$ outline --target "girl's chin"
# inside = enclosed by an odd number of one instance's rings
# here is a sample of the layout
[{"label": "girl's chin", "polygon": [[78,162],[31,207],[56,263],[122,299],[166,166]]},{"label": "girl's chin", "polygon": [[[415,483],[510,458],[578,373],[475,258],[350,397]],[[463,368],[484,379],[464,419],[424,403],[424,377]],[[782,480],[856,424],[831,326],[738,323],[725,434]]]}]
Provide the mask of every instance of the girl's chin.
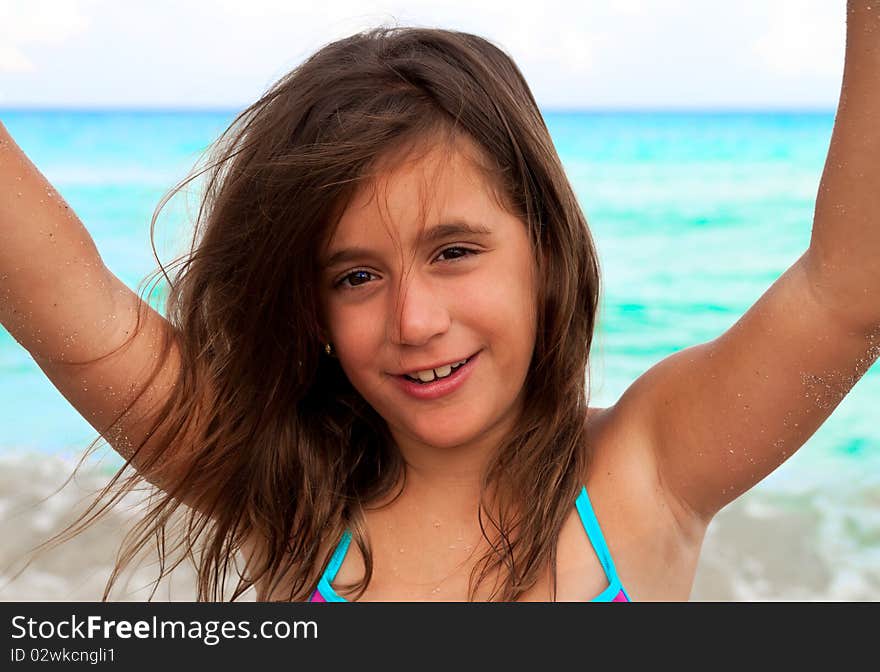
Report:
[{"label": "girl's chin", "polygon": [[460,426],[453,428],[446,426],[434,426],[430,427],[408,427],[406,433],[412,438],[425,445],[440,449],[452,449],[472,441],[478,438],[480,432],[468,430]]}]

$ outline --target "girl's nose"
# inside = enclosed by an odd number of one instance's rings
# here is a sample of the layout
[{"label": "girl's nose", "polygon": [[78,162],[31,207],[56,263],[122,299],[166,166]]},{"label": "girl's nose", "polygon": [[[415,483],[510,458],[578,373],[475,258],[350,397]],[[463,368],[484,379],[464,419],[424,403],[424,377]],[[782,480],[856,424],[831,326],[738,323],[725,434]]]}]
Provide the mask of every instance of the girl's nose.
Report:
[{"label": "girl's nose", "polygon": [[425,345],[431,338],[448,330],[450,322],[448,310],[441,300],[435,295],[429,283],[414,274],[405,280],[397,294],[397,303],[391,323],[391,340],[397,344],[418,346]]}]

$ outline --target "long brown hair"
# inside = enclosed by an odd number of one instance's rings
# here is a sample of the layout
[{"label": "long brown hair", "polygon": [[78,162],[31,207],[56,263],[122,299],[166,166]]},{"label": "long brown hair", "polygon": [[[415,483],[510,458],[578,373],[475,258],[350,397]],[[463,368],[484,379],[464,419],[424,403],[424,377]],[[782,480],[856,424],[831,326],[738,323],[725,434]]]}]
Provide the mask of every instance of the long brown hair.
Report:
[{"label": "long brown hair", "polygon": [[[483,475],[482,493],[493,487],[493,508],[481,497],[480,524],[491,549],[474,567],[468,596],[496,569],[503,578],[489,598],[512,602],[536,583],[549,560],[555,597],[556,539],[581,486],[590,452],[583,433],[588,400],[586,378],[599,295],[599,269],[593,240],[536,103],[518,67],[501,48],[475,34],[430,28],[379,27],[327,44],[275,84],[235,118],[207,152],[208,162],[165,195],[153,215],[151,237],[160,209],[192,179],[207,174],[189,253],[169,265],[179,267],[173,280],[158,262],[170,288],[166,313],[182,357],[179,378],[156,419],[153,431],[163,428],[161,445],[141,457],[141,469],[186,455],[186,461],[127,538],[104,592],[105,601],[121,569],[154,538],[161,559],[159,580],[189,556],[198,566],[198,600],[224,600],[225,580],[245,537],[261,539],[261,552],[234,588],[231,601],[258,581],[292,600],[307,600],[329,560],[330,550],[348,528],[365,559],[366,575],[352,587],[362,595],[372,575],[372,556],[364,525],[364,508],[399,484],[403,466],[385,422],[351,385],[337,361],[322,353],[317,285],[319,249],[358,187],[374,179],[379,160],[431,138],[470,137],[480,149],[479,167],[503,205],[527,226],[535,255],[539,289],[536,344],[525,383],[524,410]],[[137,472],[121,477],[144,446],[139,445],[100,495],[101,500],[117,487],[109,503],[83,523],[95,504],[57,538],[71,538],[144,478]],[[181,492],[196,500],[174,546],[185,553],[168,567],[166,535]],[[171,351],[166,342],[156,370]],[[185,431],[189,444],[178,445]]]}]

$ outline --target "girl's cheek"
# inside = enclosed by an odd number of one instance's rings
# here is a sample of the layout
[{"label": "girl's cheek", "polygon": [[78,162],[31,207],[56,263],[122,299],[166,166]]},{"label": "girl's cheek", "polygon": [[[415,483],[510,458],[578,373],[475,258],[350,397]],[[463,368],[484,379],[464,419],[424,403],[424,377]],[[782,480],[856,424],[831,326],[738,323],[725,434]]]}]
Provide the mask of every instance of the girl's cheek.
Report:
[{"label": "girl's cheek", "polygon": [[380,311],[353,311],[349,314],[340,314],[336,323],[339,342],[345,349],[353,365],[362,366],[375,364],[376,350],[380,348],[384,339],[385,319]]}]

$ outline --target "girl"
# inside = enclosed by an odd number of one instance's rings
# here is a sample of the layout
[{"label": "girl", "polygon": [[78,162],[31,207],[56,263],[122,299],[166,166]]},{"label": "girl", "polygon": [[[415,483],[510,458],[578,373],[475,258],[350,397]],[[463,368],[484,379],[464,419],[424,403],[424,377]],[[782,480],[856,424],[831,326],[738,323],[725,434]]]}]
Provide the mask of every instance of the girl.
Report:
[{"label": "girl", "polygon": [[[440,600],[563,601],[688,599],[706,526],[718,511],[773,471],[813,434],[879,354],[880,165],[875,160],[880,142],[880,11],[867,0],[849,0],[844,84],[809,248],[735,325],[715,340],[677,352],[644,373],[611,408],[589,408],[586,373],[598,307],[599,269],[589,229],[527,84],[511,59],[493,44],[471,34],[433,29],[379,28],[325,46],[239,115],[214,148],[190,254],[179,260],[164,319],[108,271],[83,226],[0,126],[0,235],[0,319],[88,422],[134,467],[104,507],[57,536],[70,537],[143,479],[157,486],[157,498],[137,527],[105,589],[106,599],[120,569],[155,535],[166,574],[199,546],[199,599],[225,599],[225,578],[233,566],[239,575],[230,600],[254,586],[258,600],[367,601]],[[174,549],[183,551],[176,563],[164,564],[169,519],[181,505],[189,520]]]}]

